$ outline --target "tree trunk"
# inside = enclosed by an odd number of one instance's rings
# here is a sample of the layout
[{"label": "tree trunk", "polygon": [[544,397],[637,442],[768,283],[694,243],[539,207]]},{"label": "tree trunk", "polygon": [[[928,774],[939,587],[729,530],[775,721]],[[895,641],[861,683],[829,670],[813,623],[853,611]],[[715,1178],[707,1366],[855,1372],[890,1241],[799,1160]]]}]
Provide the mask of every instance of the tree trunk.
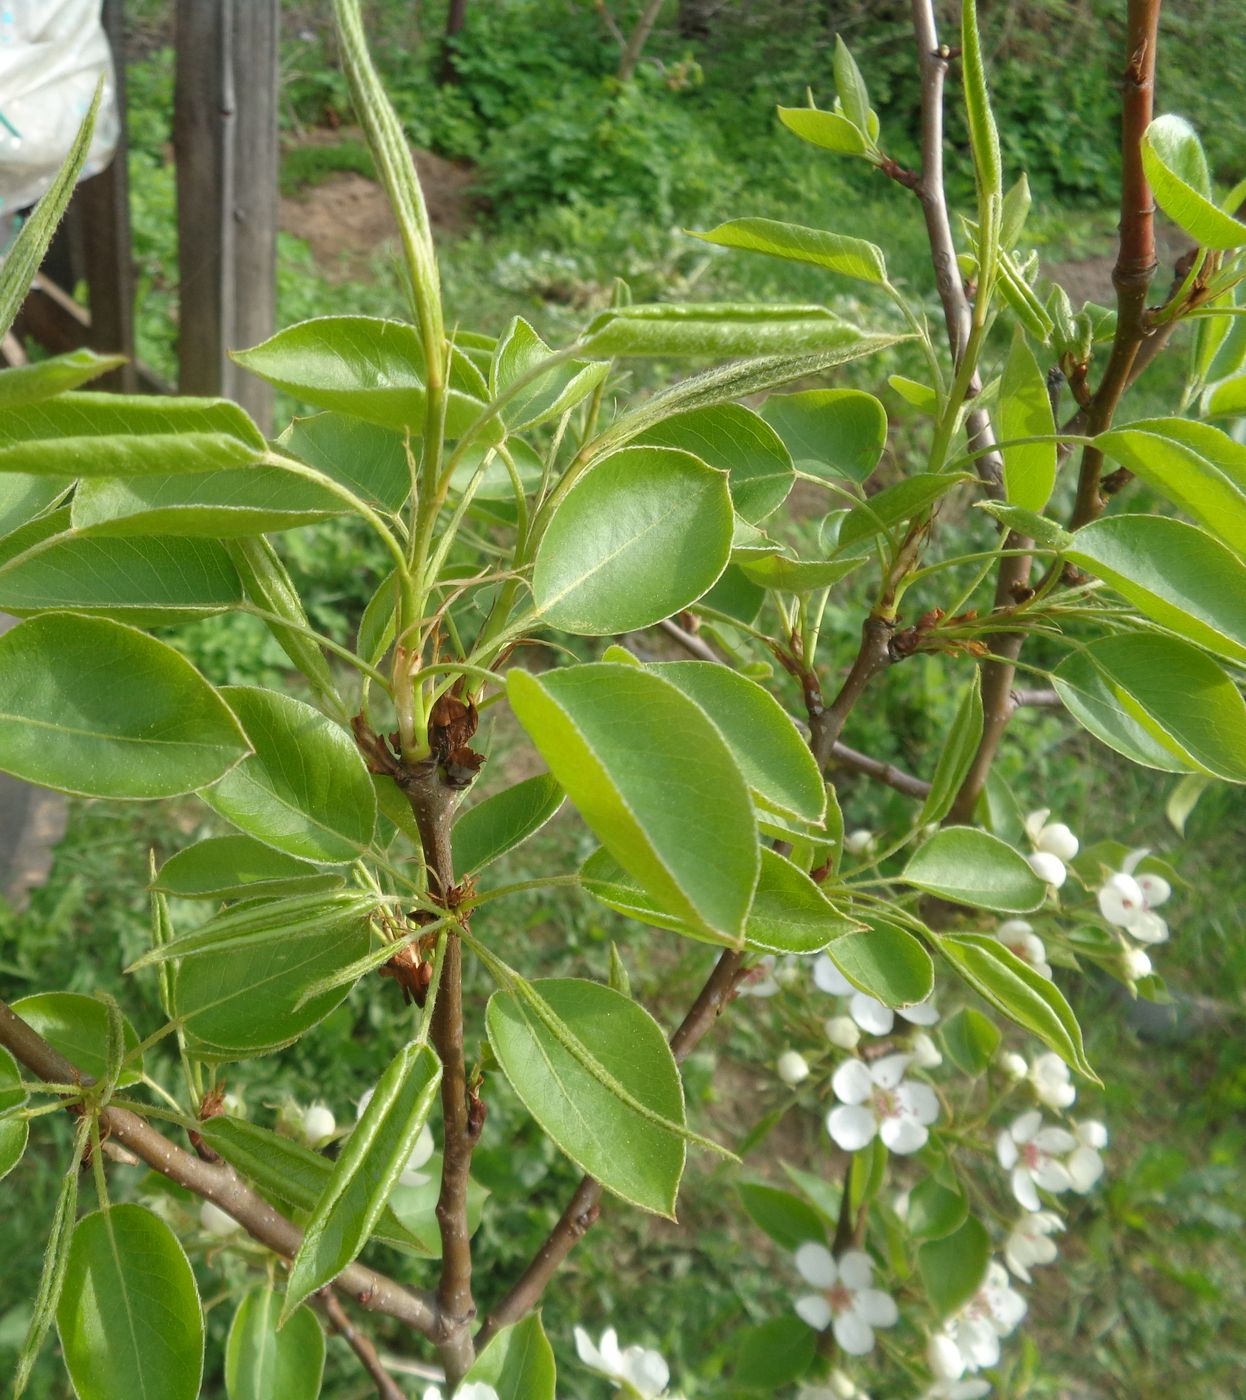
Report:
[{"label": "tree trunk", "polygon": [[442,49],[438,77],[439,82],[444,85],[459,83],[461,76],[457,67],[454,41],[465,25],[468,0],[450,0],[442,44]]},{"label": "tree trunk", "polygon": [[645,44],[663,6],[665,0],[649,0],[627,41],[616,75],[619,82],[624,83],[630,81],[633,76]]}]

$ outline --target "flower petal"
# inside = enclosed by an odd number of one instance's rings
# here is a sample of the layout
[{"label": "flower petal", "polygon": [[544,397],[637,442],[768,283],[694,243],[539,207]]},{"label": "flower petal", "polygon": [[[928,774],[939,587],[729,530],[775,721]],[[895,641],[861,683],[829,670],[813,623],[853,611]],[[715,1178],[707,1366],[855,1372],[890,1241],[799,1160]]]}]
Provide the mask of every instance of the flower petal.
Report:
[{"label": "flower petal", "polygon": [[638,1346],[631,1346],[623,1354],[623,1363],[619,1377],[631,1384],[642,1396],[657,1397],[665,1390],[670,1378],[669,1368],[663,1357],[657,1352]]},{"label": "flower petal", "polygon": [[935,1122],[939,1116],[940,1106],[937,1096],[929,1086],[915,1082],[906,1082],[896,1091],[898,1100],[905,1113],[915,1119],[918,1124],[929,1125]]},{"label": "flower petal", "polygon": [[1026,1168],[1018,1166],[1013,1169],[1010,1180],[1013,1193],[1018,1202],[1027,1210],[1036,1211],[1040,1209],[1041,1203],[1031,1174]]},{"label": "flower petal", "polygon": [[1063,1163],[1047,1158],[1030,1172],[1037,1187],[1054,1194],[1058,1194],[1068,1190],[1073,1183],[1068,1169]]},{"label": "flower petal", "polygon": [[841,1314],[835,1318],[833,1328],[835,1339],[842,1350],[849,1355],[865,1355],[874,1349],[874,1333],[867,1321],[854,1312],[849,1311]]},{"label": "flower petal", "polygon": [[856,1151],[866,1146],[875,1137],[878,1127],[874,1113],[865,1107],[852,1105],[840,1105],[830,1111],[826,1119],[827,1131],[839,1147],[846,1151]]},{"label": "flower petal", "polygon": [[813,1242],[806,1242],[795,1250],[794,1260],[797,1270],[806,1282],[818,1288],[828,1288],[835,1284],[840,1276],[835,1260],[824,1244]]},{"label": "flower petal", "polygon": [[815,958],[813,966],[813,977],[816,987],[830,995],[847,996],[855,990],[826,953]]},{"label": "flower petal", "polygon": [[1029,1142],[1040,1129],[1042,1124],[1042,1114],[1037,1110],[1029,1110],[1016,1118],[1008,1131],[1016,1144],[1023,1144]]},{"label": "flower petal", "polygon": [[1072,1189],[1079,1194],[1084,1194],[1089,1191],[1102,1175],[1104,1168],[1102,1159],[1097,1151],[1088,1147],[1080,1147],[1068,1158],[1067,1171]]},{"label": "flower petal", "polygon": [[896,1054],[877,1060],[869,1069],[870,1078],[877,1087],[890,1090],[894,1089],[900,1084],[906,1070],[912,1062],[912,1055]]},{"label": "flower petal", "polygon": [[831,1324],[832,1314],[828,1301],[822,1295],[807,1295],[795,1300],[795,1310],[798,1316],[810,1327],[816,1331],[824,1331]]},{"label": "flower petal", "polygon": [[857,1295],[855,1309],[859,1315],[873,1327],[884,1328],[893,1326],[897,1323],[899,1315],[897,1306],[893,1298],[881,1290],[870,1288],[862,1291]]},{"label": "flower petal", "polygon": [[1145,909],[1146,902],[1139,884],[1130,874],[1119,872],[1110,876],[1098,893],[1098,903],[1103,917],[1111,924],[1128,928],[1137,914]]},{"label": "flower petal", "polygon": [[933,1002],[932,997],[929,996],[922,1001],[911,1006],[900,1009],[899,1014],[907,1021],[918,1026],[930,1026],[936,1024],[939,1019],[939,1014]]},{"label": "flower petal", "polygon": [[1010,1133],[1002,1130],[998,1135],[996,1141],[996,1153],[1000,1166],[1006,1170],[1011,1170],[1017,1163],[1019,1156],[1017,1145]]},{"label": "flower petal", "polygon": [[1168,925],[1162,917],[1147,909],[1139,914],[1129,926],[1129,933],[1135,938],[1144,943],[1155,944],[1167,941],[1169,934]]},{"label": "flower petal", "polygon": [[873,1278],[873,1262],[868,1254],[860,1250],[850,1250],[841,1255],[838,1261],[839,1278],[847,1288],[854,1292],[871,1288]]},{"label": "flower petal", "polygon": [[893,1028],[895,1019],[893,1011],[874,998],[858,991],[853,996],[850,1003],[850,1015],[860,1028],[870,1034],[877,1035],[888,1035]]},{"label": "flower petal", "polygon": [[837,1067],[831,1082],[833,1092],[842,1103],[855,1105],[863,1103],[871,1096],[875,1080],[869,1069],[861,1060],[853,1058],[844,1061]]},{"label": "flower petal", "polygon": [[1078,1144],[1078,1140],[1066,1130],[1055,1127],[1046,1127],[1033,1136],[1033,1142],[1043,1153],[1062,1155],[1073,1150]]},{"label": "flower petal", "polygon": [[925,1145],[929,1138],[928,1129],[913,1118],[905,1117],[891,1117],[883,1120],[879,1129],[879,1135],[889,1150],[900,1155],[908,1155],[918,1151]]},{"label": "flower petal", "polygon": [[1168,881],[1158,874],[1150,873],[1141,873],[1136,878],[1139,885],[1143,892],[1148,907],[1152,909],[1166,901],[1171,896],[1171,887]]}]

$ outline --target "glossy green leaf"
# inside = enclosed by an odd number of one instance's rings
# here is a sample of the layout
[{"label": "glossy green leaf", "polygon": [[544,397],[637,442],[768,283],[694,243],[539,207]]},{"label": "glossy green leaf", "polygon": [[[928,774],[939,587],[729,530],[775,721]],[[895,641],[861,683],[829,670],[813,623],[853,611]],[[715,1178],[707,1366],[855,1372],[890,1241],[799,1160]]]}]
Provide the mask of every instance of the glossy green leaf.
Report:
[{"label": "glossy green leaf", "polygon": [[816,389],[768,397],[760,412],[763,418],[773,427],[786,444],[798,469],[822,476],[845,477],[861,484],[876,469],[886,443],[888,424],[885,408],[873,395],[850,389]]},{"label": "glossy green leaf", "polygon": [[452,834],[455,872],[460,877],[479,870],[526,840],[548,822],[560,808],[564,799],[563,789],[552,774],[541,774],[525,780],[490,796],[467,811],[456,821]]},{"label": "glossy green leaf", "polygon": [[983,711],[979,671],[975,673],[965,691],[949,731],[931,779],[931,787],[918,820],[919,827],[941,820],[950,809],[976,755],[983,730]]},{"label": "glossy green leaf", "polygon": [[321,1325],[309,1308],[299,1308],[278,1328],[282,1296],[270,1287],[262,1286],[247,1292],[237,1307],[230,1326],[225,1353],[225,1383],[228,1400],[315,1400],[320,1393],[325,1357],[325,1337]]},{"label": "glossy green leaf", "polygon": [[[344,485],[362,499],[393,513],[401,509],[410,493],[411,473],[404,433],[344,413],[324,412],[306,417],[296,417],[277,440],[283,450]],[[411,450],[418,455],[419,439],[413,436]]]},{"label": "glossy green leaf", "polygon": [[748,789],[722,737],[703,711],[670,682],[652,672],[614,663],[594,663],[535,677],[515,668],[508,673],[508,692],[514,712],[592,831],[647,893],[697,929],[735,941],[742,933],[759,870],[756,824]]},{"label": "glossy green leaf", "polygon": [[1040,1039],[1070,1065],[1098,1084],[1099,1080],[1086,1059],[1080,1027],[1061,991],[1051,980],[1043,977],[992,936],[966,933],[941,937],[938,948],[963,979],[998,1011]]},{"label": "glossy green leaf", "polygon": [[33,520],[58,502],[73,485],[71,479],[48,476],[35,476],[17,473],[0,474],[0,540]]},{"label": "glossy green leaf", "polygon": [[625,307],[603,312],[591,323],[578,345],[585,355],[595,358],[642,356],[681,357],[686,356],[745,357],[847,350],[857,343],[862,333],[823,306],[692,303],[685,305],[665,303]]},{"label": "glossy green leaf", "polygon": [[997,837],[969,827],[952,826],[934,833],[911,857],[901,877],[907,883],[955,903],[1004,912],[1023,913],[1038,909],[1046,897],[1046,886],[1020,854]]},{"label": "glossy green leaf", "polygon": [[[321,1197],[333,1169],[333,1160],[294,1141],[237,1117],[217,1116],[202,1122],[199,1131],[211,1149],[251,1181],[269,1198],[299,1212],[310,1212]],[[374,1226],[373,1235],[378,1241],[435,1258],[440,1252],[440,1240],[435,1218],[435,1196],[428,1206],[424,1232],[416,1232],[400,1219],[394,1208],[409,1188],[400,1185]],[[436,1157],[425,1165],[430,1175],[434,1173]]]},{"label": "glossy green leaf", "polygon": [[778,1316],[758,1325],[742,1329],[734,1339],[734,1361],[731,1372],[733,1386],[774,1394],[806,1375],[815,1359],[818,1335],[797,1316]]},{"label": "glossy green leaf", "polygon": [[867,920],[868,927],[835,940],[828,948],[828,954],[845,978],[863,992],[890,1007],[905,1007],[923,1001],[933,990],[933,961],[917,938],[906,930],[885,920],[872,917]]},{"label": "glossy green leaf", "polygon": [[545,1334],[539,1314],[531,1314],[517,1324],[499,1330],[481,1352],[464,1378],[464,1387],[471,1383],[492,1386],[499,1400],[555,1400],[556,1370],[553,1350]]},{"label": "glossy green leaf", "polygon": [[985,1281],[992,1248],[991,1238],[987,1230],[977,1218],[970,1216],[950,1235],[923,1243],[918,1250],[918,1269],[931,1305],[940,1317],[946,1317],[956,1312],[973,1298]]},{"label": "glossy green leaf", "polygon": [[763,218],[744,218],[726,222],[707,232],[693,235],[714,245],[757,252],[821,267],[840,275],[881,286],[888,280],[882,249],[864,240]]},{"label": "glossy green leaf", "polygon": [[435,1100],[441,1077],[441,1064],[427,1043],[404,1046],[385,1069],[360,1119],[345,1142],[308,1223],[289,1276],[282,1317],[287,1318],[306,1297],[335,1278],[356,1257],[366,1243],[405,1167]]},{"label": "glossy green leaf", "polygon": [[8,367],[0,375],[0,411],[42,401],[76,388],[124,364],[126,358],[121,355],[100,355],[86,347],[30,364]]},{"label": "glossy green leaf", "polygon": [[[830,943],[863,927],[832,904],[818,885],[803,871],[770,848],[763,848],[757,888],[744,926],[743,945],[759,952],[801,955],[820,952]],[[708,934],[669,911],[642,890],[639,884],[603,849],[592,854],[580,869],[580,881],[586,891],[608,907],[638,921],[722,946],[738,946],[739,941]]]},{"label": "glossy green leaf", "polygon": [[751,1220],[784,1251],[795,1251],[802,1243],[823,1241],[827,1231],[827,1221],[817,1210],[801,1197],[764,1181],[740,1181],[736,1188],[746,1212]]},{"label": "glossy green leaf", "polygon": [[838,549],[842,552],[929,511],[936,502],[966,478],[958,474],[917,473],[892,485],[851,509],[839,528]]},{"label": "glossy green leaf", "polygon": [[[108,1010],[104,1002],[92,996],[68,992],[50,992],[27,996],[11,1003],[11,1009],[84,1074],[95,1079],[105,1078],[108,1066]],[[119,1087],[125,1087],[138,1081],[142,1072],[141,1056],[119,1078]],[[128,1020],[123,1020],[123,1042],[127,1054],[139,1045],[138,1035]]]},{"label": "glossy green leaf", "polygon": [[822,819],[826,806],[825,787],[816,761],[792,719],[768,691],[727,667],[708,662],[691,660],[653,664],[651,670],[678,688],[707,714],[731,749],[738,767],[752,791],[776,810],[815,823]]},{"label": "glossy green leaf", "polygon": [[724,570],[730,553],[733,513],[727,478],[687,453],[656,447],[628,447],[601,459],[577,481],[559,503],[538,546],[533,577],[534,601],[548,625],[582,635],[603,635],[646,627],[684,608],[707,591]]},{"label": "glossy green leaf", "polygon": [[[259,346],[231,354],[238,364],[310,405],[348,415],[389,428],[422,432],[426,401],[423,372],[423,348],[417,328],[406,323],[359,316],[332,316],[309,320],[284,329]],[[475,423],[484,407],[485,387],[478,371],[461,355],[454,358],[446,400],[446,435],[457,438]],[[500,433],[495,422],[486,429],[486,436],[496,442]]]},{"label": "glossy green leaf", "polygon": [[340,985],[303,1000],[305,991],[366,954],[372,942],[367,926],[360,921],[325,927],[308,937],[198,956],[185,962],[178,970],[173,1007],[185,1026],[190,1051],[205,1060],[241,1059],[264,1054],[291,1043],[330,1013],[346,996],[350,985]]},{"label": "glossy green leaf", "polygon": [[121,1203],[82,1218],[75,1229],[57,1312],[57,1326],[65,1361],[79,1400],[136,1400],[137,1396],[163,1400],[197,1400],[203,1367],[204,1331],[200,1303],[192,1269],[176,1236],[160,1218],[138,1205]]},{"label": "glossy green leaf", "polygon": [[290,855],[313,861],[342,862],[355,858],[373,839],[376,806],[371,780],[351,736],[313,707],[291,697],[255,687],[228,687],[221,692],[241,724],[254,752],[216,785],[200,793],[206,803],[246,833]]},{"label": "glossy green leaf", "polygon": [[1235,374],[1224,379],[1209,390],[1204,399],[1204,412],[1209,416],[1224,416],[1237,417],[1246,412],[1246,374]]},{"label": "glossy green leaf", "polygon": [[1005,489],[1008,503],[1021,508],[1041,512],[1049,499],[1055,482],[1057,462],[1056,428],[1045,377],[1024,336],[1018,332],[1014,337],[1000,383],[999,434],[1002,441],[1047,435],[1052,441],[1002,447]]},{"label": "glossy green leaf", "polygon": [[1001,216],[1000,241],[1005,250],[1015,248],[1019,241],[1032,204],[1032,197],[1026,173],[1022,173],[1004,195]]},{"label": "glossy green leaf", "polygon": [[57,476],[105,477],[198,472],[248,466],[258,461],[265,451],[264,439],[242,409],[224,400],[79,392],[5,411],[0,420],[0,471]]},{"label": "glossy green leaf", "polygon": [[930,386],[900,375],[890,375],[887,383],[906,403],[924,413],[934,416],[938,414],[938,396]]},{"label": "glossy green leaf", "polygon": [[43,611],[66,610],[149,626],[166,626],[230,610],[244,602],[241,580],[224,547],[217,540],[165,538],[97,539],[72,531],[67,507],[36,520],[9,537],[0,549],[0,608],[21,617]]},{"label": "glossy green leaf", "polygon": [[0,1181],[21,1161],[29,1141],[29,1124],[27,1120],[14,1118],[0,1120]]},{"label": "glossy green leaf", "polygon": [[1041,547],[1061,552],[1069,545],[1073,537],[1070,533],[1049,519],[1033,512],[998,501],[985,500],[975,503],[975,509],[979,509],[996,519],[1009,530],[1024,538],[1033,540]]},{"label": "glossy green leaf", "polygon": [[29,620],[0,637],[0,769],[46,787],[87,796],[140,799],[176,796],[215,781],[247,752],[247,740],[225,704],[189,662],[167,645],[120,623],[68,614],[50,614]]},{"label": "glossy green leaf", "polygon": [[684,450],[715,469],[727,473],[734,510],[743,519],[753,524],[767,517],[785,501],[795,477],[788,451],[773,429],[751,410],[735,404],[722,404],[694,410],[665,419],[650,429],[640,439],[647,444]]},{"label": "glossy green leaf", "polygon": [[[575,406],[601,383],[608,371],[605,364],[563,360],[544,374],[536,374],[543,362],[551,358],[553,352],[523,317],[516,317],[498,343],[491,369],[490,388],[494,399],[512,393],[502,412],[503,419],[514,432],[524,431],[560,416]],[[513,388],[528,375],[537,375],[522,388]]]},{"label": "glossy green leaf", "polygon": [[1232,782],[1246,783],[1246,703],[1230,678],[1213,660],[1187,643],[1159,635],[1138,633],[1099,638],[1087,653],[1118,703],[1161,745],[1179,759],[1192,761],[1196,767]]},{"label": "glossy green leaf", "polygon": [[0,1046],[0,1117],[27,1103],[28,1093],[21,1085],[22,1074],[17,1062],[8,1050]]},{"label": "glossy green leaf", "polygon": [[1246,241],[1246,226],[1214,204],[1209,169],[1201,143],[1192,125],[1182,117],[1169,114],[1155,119],[1148,126],[1141,143],[1143,168],[1158,205],[1174,222],[1200,244],[1208,248],[1228,250],[1242,246]]},{"label": "glossy green leaf", "polygon": [[864,155],[866,151],[866,136],[847,117],[836,113],[813,108],[790,108],[778,107],[778,117],[785,127],[803,140],[820,148],[844,155]]},{"label": "glossy green leaf", "polygon": [[[685,1138],[642,1115],[615,1094],[575,1057],[519,994],[500,990],[490,1000],[485,1018],[491,1046],[512,1087],[536,1121],[570,1159],[616,1195],[644,1209],[673,1218],[676,1195],[685,1160]],[[551,979],[535,983],[535,989],[552,1013],[630,1095],[662,1119],[683,1126],[684,1109],[682,1082],[664,1035],[649,1013],[631,1000],[606,987],[577,979]]]},{"label": "glossy green leaf", "polygon": [[1108,583],[1146,616],[1186,638],[1240,664],[1246,663],[1246,564],[1206,532],[1178,520],[1154,515],[1124,515],[1101,518],[1078,529],[1066,558]]},{"label": "glossy green leaf", "polygon": [[925,1178],[910,1190],[908,1210],[904,1218],[905,1225],[916,1240],[940,1240],[954,1233],[965,1223],[969,1212],[969,1202],[961,1191],[951,1189],[932,1176]]},{"label": "glossy green leaf", "polygon": [[837,34],[832,62],[833,72],[840,107],[847,119],[860,130],[868,134],[872,126],[871,113],[866,85],[858,67],[841,35]]},{"label": "glossy green leaf", "polygon": [[1053,672],[1052,681],[1060,700],[1073,718],[1100,741],[1137,764],[1169,772],[1182,773],[1196,771],[1199,766],[1169,743],[1160,741],[1147,726],[1126,709],[1122,698],[1085,652],[1072,652]]},{"label": "glossy green leaf", "polygon": [[864,559],[844,559],[821,561],[795,560],[776,554],[740,560],[739,568],[747,579],[763,587],[777,591],[800,594],[832,587],[864,564]]},{"label": "glossy green leaf", "polygon": [[150,888],[180,898],[197,899],[270,898],[299,893],[307,894],[340,888],[345,879],[340,873],[323,871],[242,834],[205,839],[176,853],[165,862]]},{"label": "glossy green leaf", "polygon": [[969,1007],[962,1007],[941,1023],[940,1032],[944,1046],[951,1061],[966,1074],[975,1076],[983,1072],[993,1061],[1001,1040],[1001,1034],[995,1023],[981,1013]]}]

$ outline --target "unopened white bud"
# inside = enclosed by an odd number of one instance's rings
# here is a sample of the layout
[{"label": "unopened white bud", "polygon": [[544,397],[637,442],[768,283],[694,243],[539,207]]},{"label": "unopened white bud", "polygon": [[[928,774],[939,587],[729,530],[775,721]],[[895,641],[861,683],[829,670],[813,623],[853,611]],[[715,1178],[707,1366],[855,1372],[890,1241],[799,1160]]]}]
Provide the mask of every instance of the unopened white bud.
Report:
[{"label": "unopened white bud", "polygon": [[916,1063],[920,1068],[930,1069],[936,1067],[942,1063],[943,1057],[932,1038],[924,1032],[919,1031],[910,1037],[910,1046]]},{"label": "unopened white bud", "polygon": [[303,1111],[302,1126],[304,1135],[309,1142],[318,1143],[330,1138],[336,1132],[336,1120],[332,1112],[324,1104],[314,1104]]},{"label": "unopened white bud", "polygon": [[843,1372],[835,1369],[828,1378],[828,1387],[838,1400],[854,1400],[858,1393],[858,1389],[855,1383]]},{"label": "unopened white bud", "polygon": [[1045,851],[1039,851],[1028,857],[1028,861],[1035,874],[1047,884],[1057,889],[1062,887],[1067,877],[1067,870],[1063,861],[1055,855]]},{"label": "unopened white bud", "polygon": [[786,1084],[793,1087],[799,1084],[809,1076],[810,1072],[809,1065],[801,1054],[793,1050],[789,1050],[780,1055],[776,1066],[779,1077]]},{"label": "unopened white bud", "polygon": [[938,1332],[930,1337],[927,1347],[927,1361],[936,1378],[943,1381],[956,1381],[963,1375],[965,1368],[965,1359],[956,1343],[945,1332]]},{"label": "unopened white bud", "polygon": [[1016,1052],[1003,1049],[997,1056],[997,1063],[1001,1070],[1011,1078],[1016,1079],[1024,1078],[1028,1073],[1028,1065],[1023,1056]]},{"label": "unopened white bud", "polygon": [[1136,947],[1130,947],[1124,951],[1124,964],[1126,975],[1130,981],[1136,981],[1149,975],[1152,971],[1152,962],[1146,952]]},{"label": "unopened white bud", "polygon": [[1041,852],[1049,853],[1064,862],[1070,861],[1077,855],[1080,843],[1078,839],[1065,823],[1052,823],[1042,828],[1035,842],[1036,849]]},{"label": "unopened white bud", "polygon": [[875,843],[875,833],[865,829],[859,829],[847,834],[843,840],[844,850],[851,855],[860,856],[868,853]]},{"label": "unopened white bud", "polygon": [[860,1041],[861,1035],[860,1029],[850,1016],[842,1015],[827,1019],[824,1025],[825,1034],[830,1042],[837,1047],[846,1050],[853,1050]]}]

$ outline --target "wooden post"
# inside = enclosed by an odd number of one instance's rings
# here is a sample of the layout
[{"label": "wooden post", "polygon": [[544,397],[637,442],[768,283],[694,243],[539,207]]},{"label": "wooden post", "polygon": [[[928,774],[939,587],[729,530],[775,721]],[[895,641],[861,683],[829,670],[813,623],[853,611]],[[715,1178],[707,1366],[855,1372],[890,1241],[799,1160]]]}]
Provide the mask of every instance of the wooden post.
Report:
[{"label": "wooden post", "polygon": [[174,142],[177,161],[180,294],[179,387],[185,393],[226,395],[242,404],[265,432],[271,428],[273,395],[271,387],[245,373],[228,359],[228,350],[249,347],[274,332],[278,187],[277,98],[278,0],[177,0],[175,117]]}]

